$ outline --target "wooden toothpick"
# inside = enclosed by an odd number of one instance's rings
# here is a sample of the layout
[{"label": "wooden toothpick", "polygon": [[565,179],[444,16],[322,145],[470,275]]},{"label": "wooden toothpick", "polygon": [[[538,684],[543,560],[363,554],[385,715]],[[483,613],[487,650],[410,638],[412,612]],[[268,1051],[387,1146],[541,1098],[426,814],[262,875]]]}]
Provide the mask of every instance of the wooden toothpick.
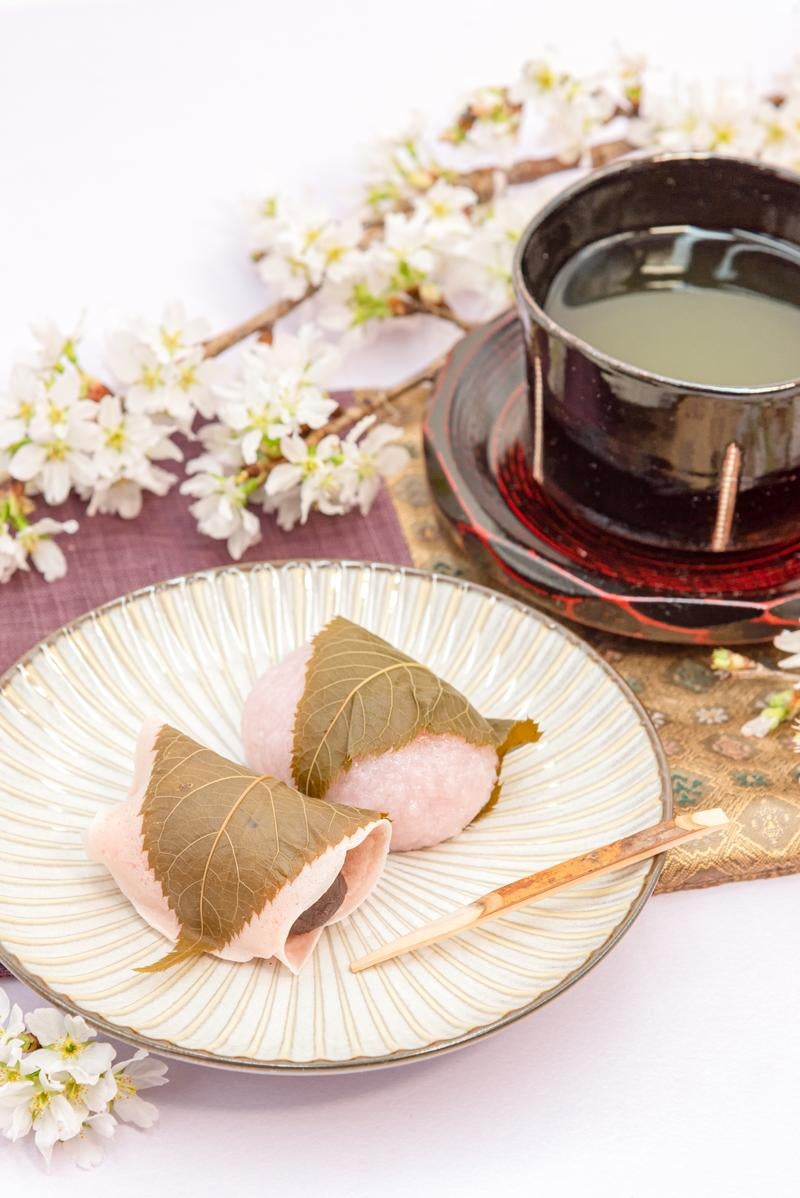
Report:
[{"label": "wooden toothpick", "polygon": [[729,822],[722,808],[691,813],[685,813],[536,873],[506,884],[430,923],[350,963],[351,972],[356,973],[406,953],[435,943],[472,928],[524,904],[532,899],[558,890],[589,877],[601,875],[652,857],[673,847],[716,831]]}]

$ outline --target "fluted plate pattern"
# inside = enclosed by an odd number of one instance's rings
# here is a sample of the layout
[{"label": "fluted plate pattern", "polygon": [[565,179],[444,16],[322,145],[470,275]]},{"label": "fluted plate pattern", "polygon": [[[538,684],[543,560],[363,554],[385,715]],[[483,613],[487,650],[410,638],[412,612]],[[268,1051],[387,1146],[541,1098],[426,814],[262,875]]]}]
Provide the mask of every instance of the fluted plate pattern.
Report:
[{"label": "fluted plate pattern", "polygon": [[[659,864],[640,864],[537,902],[472,932],[354,976],[347,967],[353,958],[507,881],[658,821],[670,804],[664,761],[645,714],[612,670],[575,636],[522,604],[464,581],[395,567],[339,562],[294,562],[205,572],[147,588],[81,617],[32,650],[0,681],[0,958],[36,990],[124,1039],[183,1058],[244,1069],[291,1071],[330,1070],[393,1063],[449,1048],[504,1025],[557,993],[594,963],[631,921],[654,884]],[[247,691],[263,669],[306,640],[337,612],[357,621],[428,664],[466,693],[477,708],[494,716],[533,716],[541,722],[543,739],[508,758],[499,805],[456,838],[429,850],[392,855],[378,889],[353,916],[325,931],[315,955],[299,977],[270,962],[234,964],[203,956],[159,975],[134,972],[163,952],[163,941],[136,913],[104,870],[86,859],[82,835],[97,809],[126,797],[136,733],[146,715],[168,720],[222,753],[241,759],[240,714]]]}]

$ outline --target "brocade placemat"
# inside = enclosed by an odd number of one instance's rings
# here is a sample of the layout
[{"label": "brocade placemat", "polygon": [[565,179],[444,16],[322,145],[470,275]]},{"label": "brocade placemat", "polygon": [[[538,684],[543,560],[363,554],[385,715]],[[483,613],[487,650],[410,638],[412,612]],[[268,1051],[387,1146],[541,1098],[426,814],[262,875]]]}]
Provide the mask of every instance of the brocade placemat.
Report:
[{"label": "brocade placemat", "polygon": [[[710,650],[644,643],[572,626],[616,668],[637,695],[655,722],[671,767],[676,810],[723,806],[731,821],[727,829],[703,841],[670,851],[657,889],[662,892],[800,872],[800,759],[792,750],[792,730],[788,725],[762,740],[745,738],[738,729],[757,712],[767,694],[779,688],[779,683],[721,677],[710,669]],[[392,498],[415,566],[465,576],[512,594],[522,595],[499,570],[487,571],[461,550],[430,497],[421,451],[420,397],[408,397],[400,411],[413,455],[407,467],[391,486]],[[777,660],[770,646],[758,646],[751,651],[763,663]]]}]

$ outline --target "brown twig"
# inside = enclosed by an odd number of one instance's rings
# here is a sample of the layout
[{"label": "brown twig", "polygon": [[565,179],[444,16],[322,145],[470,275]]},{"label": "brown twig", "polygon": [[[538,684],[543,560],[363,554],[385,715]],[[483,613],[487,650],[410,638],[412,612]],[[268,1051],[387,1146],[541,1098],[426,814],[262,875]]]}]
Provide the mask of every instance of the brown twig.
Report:
[{"label": "brown twig", "polygon": [[325,436],[332,433],[337,433],[354,424],[368,415],[375,414],[399,399],[409,392],[426,384],[432,384],[446,359],[447,354],[427,365],[392,388],[357,391],[355,402],[340,410],[334,418],[323,428],[312,432],[306,439],[309,444],[317,444]]},{"label": "brown twig", "polygon": [[[580,160],[564,161],[554,156],[544,158],[526,159],[518,161],[506,169],[494,166],[476,168],[456,175],[455,181],[460,185],[468,187],[475,192],[481,202],[486,202],[494,196],[498,176],[504,179],[507,184],[514,185],[534,182],[551,174],[580,166]],[[595,145],[590,151],[591,167],[598,167],[620,157],[634,148],[633,144],[624,139],[615,139]]]},{"label": "brown twig", "polygon": [[777,668],[770,668],[757,663],[750,668],[738,669],[731,673],[732,677],[744,680],[754,680],[763,679],[778,680],[796,687],[800,682],[800,674]]},{"label": "brown twig", "polygon": [[469,321],[461,317],[445,302],[434,304],[421,304],[417,310],[421,313],[426,313],[453,324],[466,334],[474,331],[479,327],[478,323]]},{"label": "brown twig", "polygon": [[[310,299],[319,289],[309,288],[301,297],[294,300],[283,300],[275,303],[257,313],[252,317],[211,338],[204,343],[204,358],[215,357],[250,336],[259,333],[259,341],[271,343],[274,326],[284,317]],[[428,314],[453,324],[465,333],[473,331],[477,325],[462,318],[445,302],[427,303],[415,295],[399,295],[389,300],[393,315],[397,318],[414,314]]]},{"label": "brown twig", "polygon": [[473,332],[479,326],[473,322],[468,321],[461,317],[443,300],[428,303],[420,297],[417,292],[391,297],[389,305],[394,317],[400,317],[417,314],[430,315],[453,324],[465,333]]},{"label": "brown twig", "polygon": [[276,323],[311,297],[319,288],[309,287],[303,295],[295,299],[285,299],[276,302],[242,322],[206,341],[203,346],[205,358],[215,357],[251,335],[271,330]]}]

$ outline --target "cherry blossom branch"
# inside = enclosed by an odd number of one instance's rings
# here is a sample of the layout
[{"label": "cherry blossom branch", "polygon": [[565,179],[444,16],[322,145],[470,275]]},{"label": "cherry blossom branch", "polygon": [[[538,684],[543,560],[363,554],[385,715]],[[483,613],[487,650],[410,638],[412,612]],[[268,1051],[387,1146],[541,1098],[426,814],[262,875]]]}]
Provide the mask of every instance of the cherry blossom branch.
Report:
[{"label": "cherry blossom branch", "polygon": [[[754,95],[752,112],[729,104],[722,93],[702,100],[649,96],[641,113],[642,61],[630,56],[620,62],[610,82],[597,74],[582,80],[556,61],[530,60],[513,87],[480,87],[435,142],[414,131],[388,145],[367,184],[371,216],[333,218],[320,209],[269,196],[259,207],[253,259],[273,258],[261,271],[278,296],[293,293],[212,337],[203,320],[190,320],[181,305],[169,305],[159,325],[140,321],[113,334],[107,347],[109,385],[87,373],[76,357],[79,329],[65,337],[54,325],[41,327],[35,367],[16,373],[4,409],[4,471],[16,480],[13,489],[0,488],[0,584],[31,561],[48,579],[63,575],[66,563],[51,538],[76,529],[75,521],[29,520],[32,495],[56,507],[73,491],[86,502],[88,515],[105,512],[135,519],[145,494],[165,495],[176,476],[158,464],[182,457],[174,433],[191,433],[199,415],[205,422],[197,433],[207,452],[190,463],[181,491],[197,500],[191,508],[201,531],[226,543],[236,559],[260,538],[259,503],[287,530],[316,507],[327,514],[369,509],[379,480],[399,470],[401,430],[365,421],[434,379],[441,362],[433,362],[394,388],[356,393],[350,407],[339,411],[324,384],[330,365],[329,340],[305,320],[296,336],[274,337],[276,325],[315,296],[322,326],[341,329],[427,313],[468,335],[476,326],[451,307],[452,296],[468,290],[482,295],[487,317],[509,302],[510,256],[529,204],[511,195],[512,189],[581,165],[601,166],[634,149],[633,140],[654,150],[680,145],[690,125],[696,149],[727,149],[794,167],[800,154],[799,93]],[[502,159],[519,135],[528,101],[540,105],[552,154],[464,170],[441,163],[434,143],[450,142]],[[270,346],[223,379],[212,359],[253,336]],[[730,672],[797,685],[798,675],[772,671],[730,653]],[[800,687],[790,705],[776,703],[752,723],[759,734],[800,707]],[[626,137],[611,137],[617,117],[639,118]]]},{"label": "cherry blossom branch", "polygon": [[[502,178],[507,185],[531,183],[554,173],[583,165],[579,157],[567,161],[555,156],[531,158],[518,161],[507,168],[496,166],[481,167],[459,173],[451,179],[456,184],[471,188],[478,196],[481,203],[489,200],[495,195],[497,178]],[[589,165],[594,168],[602,166],[635,149],[635,145],[623,137],[598,143],[589,149]],[[637,115],[639,105],[635,102],[628,111],[617,108],[611,115],[609,122],[619,116],[631,117]],[[783,93],[775,92],[764,98],[775,108],[779,108],[785,103],[786,97]]]},{"label": "cherry blossom branch", "polygon": [[[447,359],[447,355],[443,355],[425,366],[392,388],[357,391],[355,402],[340,410],[325,426],[309,432],[304,439],[308,445],[318,445],[324,437],[339,434],[368,416],[377,414],[419,387],[434,384],[439,371]],[[241,473],[241,477],[248,480],[248,490],[255,490],[264,484],[270,473],[286,459],[281,455],[264,461],[260,461],[244,468]]]},{"label": "cherry blossom branch", "polygon": [[711,659],[712,669],[718,672],[729,674],[739,679],[745,680],[762,679],[778,680],[795,685],[800,684],[800,674],[776,667],[767,666],[739,653],[722,648],[714,650]]},{"label": "cherry blossom branch", "polygon": [[412,293],[408,295],[399,295],[390,299],[389,304],[394,317],[400,317],[417,314],[427,314],[451,323],[465,333],[469,333],[480,327],[478,323],[471,322],[459,316],[445,300],[426,301]]},{"label": "cherry blossom branch", "polygon": [[[487,166],[456,173],[444,172],[448,182],[470,188],[482,203],[491,200],[497,192],[499,179],[506,185],[531,183],[555,173],[580,165],[579,157],[566,161],[556,156],[523,159],[507,167]],[[295,299],[280,300],[246,320],[210,339],[204,344],[204,357],[215,357],[253,334],[266,334],[266,340],[277,322],[304,303],[319,290],[319,286],[309,286],[303,294]],[[395,317],[419,313],[427,313],[448,321],[466,333],[472,331],[475,325],[462,319],[445,302],[426,303],[413,296],[409,299],[403,295],[399,295],[390,302]],[[589,150],[590,165],[597,167],[621,156],[634,147],[628,140],[618,138],[597,144]],[[385,219],[383,215],[364,221],[360,248],[367,248],[383,228]],[[475,118],[471,109],[467,109],[459,116],[459,126],[468,131]],[[394,211],[402,212],[410,210],[411,202],[404,199],[393,206]],[[519,115],[523,105],[510,104],[509,110]],[[633,103],[624,115],[635,115],[638,106]],[[608,118],[609,122],[624,111],[618,108]],[[430,173],[430,186],[436,182],[437,174]],[[503,104],[509,104],[507,95],[503,90]],[[252,256],[257,261],[263,254],[257,253]]]},{"label": "cherry blossom branch", "polygon": [[[482,167],[459,173],[453,181],[459,185],[468,187],[475,192],[481,202],[486,202],[493,197],[497,189],[497,180],[501,177],[509,186],[534,182],[555,173],[579,166],[581,162],[578,157],[568,162],[554,156],[539,158],[523,159],[506,168],[495,166]],[[603,165],[629,152],[635,147],[625,139],[615,139],[597,144],[590,149],[590,166],[595,167]]]},{"label": "cherry blossom branch", "polygon": [[[795,733],[793,739],[795,749],[800,751],[800,727],[796,721],[800,708],[800,675],[785,668],[768,666],[734,650],[720,647],[713,650],[710,663],[713,670],[734,680],[758,680],[780,682],[781,687],[767,696],[758,713],[743,724],[739,730],[747,737],[762,738],[787,722],[794,720]],[[797,641],[798,633],[785,631],[778,635],[773,642],[776,649],[792,654],[783,661],[787,666],[796,665],[800,645]]]},{"label": "cherry blossom branch", "polygon": [[392,388],[357,391],[355,402],[337,413],[324,428],[312,432],[305,438],[309,444],[316,444],[326,435],[339,432],[369,415],[376,414],[410,392],[426,384],[433,385],[440,369],[447,359],[447,355],[443,355],[425,366]]},{"label": "cherry blossom branch", "polygon": [[[254,316],[207,340],[203,346],[204,358],[214,358],[254,334],[260,334],[264,340],[269,340],[275,325],[283,318],[306,302],[318,291],[319,287],[311,287],[298,298],[281,300],[258,312]],[[413,294],[394,297],[390,302],[393,318],[417,314],[427,314],[451,323],[465,333],[473,332],[479,326],[462,318],[444,301],[427,302]],[[99,398],[109,390],[97,382],[98,395],[92,394],[90,398]]]},{"label": "cherry blossom branch", "polygon": [[315,287],[309,287],[300,297],[293,299],[284,299],[276,302],[229,329],[209,339],[204,344],[203,349],[205,358],[212,358],[217,356],[253,334],[271,331],[276,323],[305,302],[319,289]]}]

